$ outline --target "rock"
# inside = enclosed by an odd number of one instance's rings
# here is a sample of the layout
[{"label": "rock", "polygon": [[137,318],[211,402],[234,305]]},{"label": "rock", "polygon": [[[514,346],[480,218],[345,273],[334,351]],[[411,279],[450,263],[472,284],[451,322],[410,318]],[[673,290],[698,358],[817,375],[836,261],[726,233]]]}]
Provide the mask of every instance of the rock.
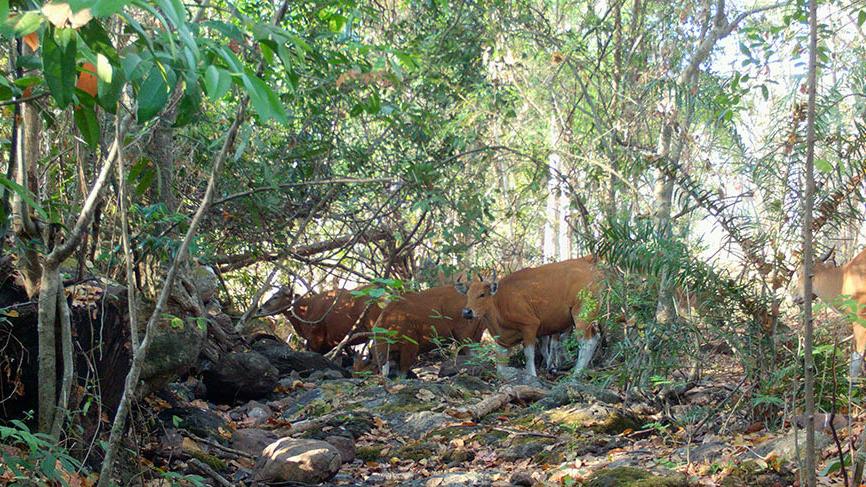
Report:
[{"label": "rock", "polygon": [[[156,325],[152,340],[142,367],[141,379],[147,383],[150,391],[159,390],[179,375],[185,372],[196,363],[203,346],[207,328],[205,318],[190,317],[184,319],[173,315],[179,311],[169,309]],[[148,305],[141,308],[139,316],[143,317],[141,321],[145,324],[152,311],[152,307]]]},{"label": "rock", "polygon": [[342,458],[338,449],[325,441],[288,438],[283,438],[272,443],[265,448],[259,461],[256,466],[254,480],[261,482],[296,482],[312,484],[316,484],[327,481],[335,476],[339,470],[342,463]]},{"label": "rock", "polygon": [[308,377],[316,371],[332,370],[338,372],[345,378],[351,377],[351,373],[320,354],[313,352],[292,350],[288,344],[275,338],[266,335],[260,337],[252,344],[252,348],[264,356],[278,370],[280,375],[287,375],[297,371],[301,377]]},{"label": "rock", "polygon": [[549,421],[575,428],[588,428],[598,433],[618,434],[627,429],[639,429],[642,423],[638,418],[626,411],[601,404],[576,404],[546,411],[544,415]]},{"label": "rock", "polygon": [[[517,461],[532,458],[536,458],[539,460],[545,460],[544,463],[557,463],[562,459],[557,457],[561,452],[546,452],[547,447],[555,444],[558,440],[551,438],[516,437],[509,447],[499,452],[498,457],[506,461]],[[551,455],[544,455],[547,453],[551,453]],[[549,460],[543,457],[550,457]]]},{"label": "rock", "polygon": [[485,472],[466,472],[464,473],[449,473],[433,476],[419,484],[425,487],[464,487],[468,486],[479,487],[493,486],[492,475]]},{"label": "rock", "polygon": [[257,401],[250,401],[244,405],[233,410],[230,414],[231,418],[236,421],[241,421],[245,420],[249,423],[257,425],[265,423],[274,414],[270,407]]},{"label": "rock", "polygon": [[541,388],[548,388],[547,384],[539,378],[527,374],[524,369],[520,369],[512,367],[502,366],[504,367],[498,367],[497,370],[499,375],[505,383],[513,385],[526,385]]},{"label": "rock", "polygon": [[518,486],[527,487],[531,487],[535,482],[532,476],[529,472],[525,471],[518,471],[513,473],[509,480],[511,484]]},{"label": "rock", "polygon": [[491,370],[489,366],[478,364],[478,358],[468,355],[458,355],[442,362],[438,372],[438,377],[442,378],[455,376],[462,373],[469,376],[484,376]]},{"label": "rock", "polygon": [[723,487],[739,487],[743,486],[756,487],[774,487],[782,485],[794,485],[795,476],[792,471],[783,465],[779,472],[776,471],[771,468],[766,468],[766,462],[762,465],[754,461],[746,461],[733,467],[722,480],[720,484]]},{"label": "rock", "polygon": [[[762,443],[754,447],[752,451],[744,453],[744,459],[753,459],[755,454],[765,459],[768,455],[772,454],[787,462],[797,462],[796,450],[794,430],[785,435]],[[832,440],[831,436],[819,431],[815,431],[815,445],[817,454],[820,456],[820,451],[829,445]],[[798,430],[796,440],[799,445],[800,452],[804,449],[806,434],[805,430]]]},{"label": "rock", "polygon": [[169,408],[159,413],[158,418],[169,427],[184,429],[198,436],[202,437],[221,438],[220,428],[225,432],[229,431],[226,421],[220,416],[212,411],[196,408]]},{"label": "rock", "polygon": [[269,431],[256,428],[245,428],[234,431],[230,443],[232,448],[245,452],[256,457],[260,456],[265,448],[274,442],[279,438],[276,435]]},{"label": "rock", "polygon": [[212,268],[208,266],[200,266],[195,267],[192,271],[190,277],[203,303],[208,303],[215,295],[219,286],[219,280],[216,274]]},{"label": "rock", "polygon": [[330,370],[318,370],[314,372],[309,375],[308,380],[312,381],[335,380],[340,380],[345,378],[342,372],[335,370],[328,369]]},{"label": "rock", "polygon": [[355,443],[353,439],[345,436],[336,436],[332,435],[326,437],[325,441],[335,447],[339,452],[343,463],[348,463],[353,462],[356,456],[355,447]]},{"label": "rock", "polygon": [[401,435],[417,439],[422,438],[432,431],[437,429],[453,421],[453,418],[443,413],[438,413],[430,411],[421,411],[409,414],[405,417],[402,423],[392,426],[393,430]]},{"label": "rock", "polygon": [[688,482],[686,477],[666,477],[656,476],[645,470],[633,467],[618,467],[616,468],[606,468],[596,472],[590,477],[585,485],[587,487],[688,487]]},{"label": "rock", "polygon": [[225,356],[209,370],[204,372],[204,381],[207,388],[208,398],[216,402],[229,403],[241,399],[258,399],[270,393],[277,384],[279,373],[263,355],[255,352],[235,352]]},{"label": "rock", "polygon": [[718,437],[711,435],[704,438],[701,444],[684,447],[676,451],[684,460],[687,456],[690,462],[700,463],[705,461],[710,462],[714,461],[721,456],[722,452],[728,445],[720,441]]}]

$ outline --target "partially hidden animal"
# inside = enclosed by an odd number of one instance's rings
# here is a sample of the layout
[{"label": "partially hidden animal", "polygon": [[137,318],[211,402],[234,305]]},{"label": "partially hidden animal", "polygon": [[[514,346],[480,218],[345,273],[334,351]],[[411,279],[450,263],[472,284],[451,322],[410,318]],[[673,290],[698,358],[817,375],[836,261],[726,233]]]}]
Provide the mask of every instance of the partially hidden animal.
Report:
[{"label": "partially hidden animal", "polygon": [[[431,288],[423,291],[406,293],[385,306],[374,326],[392,332],[386,337],[376,337],[374,346],[375,354],[371,359],[381,365],[381,373],[388,376],[391,356],[398,356],[399,375],[406,376],[416,362],[419,354],[431,351],[437,347],[433,337],[464,342],[468,340],[479,342],[484,330],[483,323],[476,320],[463,319],[462,314],[465,298],[451,285]],[[374,367],[378,364],[368,364],[368,367]]]},{"label": "partially hidden animal", "polygon": [[[866,248],[847,263],[839,266],[831,259],[833,248],[823,256],[815,260],[813,272],[813,285],[812,294],[830,305],[838,305],[840,297],[847,296],[857,302],[857,315],[859,319],[866,319]],[[849,374],[853,378],[859,377],[863,369],[864,355],[866,351],[866,326],[853,322],[854,349],[851,355]],[[794,296],[794,301],[799,304],[803,302],[805,295],[804,289],[805,277],[803,273],[799,272],[797,278],[797,286]]]},{"label": "partially hidden animal", "polygon": [[[283,286],[259,308],[257,315],[262,316],[283,313],[295,330],[305,341],[308,350],[323,354],[329,352],[343,340],[358,322],[355,332],[360,333],[369,332],[372,324],[376,321],[381,310],[376,303],[367,304],[367,298],[353,295],[352,291],[344,289],[336,289],[310,295],[302,296],[295,294],[291,288]],[[366,340],[364,335],[349,341],[348,346],[363,344]]]},{"label": "partially hidden animal", "polygon": [[469,283],[459,282],[455,286],[459,292],[465,294],[464,318],[483,322],[501,347],[509,348],[522,343],[528,375],[537,375],[535,364],[536,343],[539,337],[563,333],[574,326],[579,343],[579,352],[575,367],[575,373],[588,366],[598,344],[598,337],[593,326],[598,309],[598,290],[601,274],[589,258],[578,258],[520,270],[497,281],[495,274],[489,279],[478,278]]}]

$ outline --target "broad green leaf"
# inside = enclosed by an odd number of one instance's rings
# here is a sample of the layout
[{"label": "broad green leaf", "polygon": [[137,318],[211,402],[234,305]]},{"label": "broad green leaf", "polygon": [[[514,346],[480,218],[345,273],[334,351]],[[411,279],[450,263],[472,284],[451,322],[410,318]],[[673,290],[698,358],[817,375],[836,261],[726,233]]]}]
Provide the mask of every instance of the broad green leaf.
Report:
[{"label": "broad green leaf", "polygon": [[44,17],[37,11],[29,11],[12,20],[14,33],[18,36],[23,36],[37,31],[44,19]]},{"label": "broad green leaf", "polygon": [[255,110],[264,121],[274,118],[281,123],[287,122],[287,115],[281,103],[275,94],[262,80],[255,76],[245,72],[242,76],[243,82]]},{"label": "broad green leaf", "polygon": [[178,112],[173,127],[181,127],[191,122],[197,118],[200,112],[201,104],[201,91],[194,76],[186,78],[185,83],[186,88],[178,106]]},{"label": "broad green leaf", "polygon": [[206,90],[209,98],[215,101],[220,99],[227,93],[231,86],[232,81],[231,76],[228,72],[213,65],[210,65],[206,71],[204,81]]},{"label": "broad green leaf", "polygon": [[82,137],[89,146],[94,149],[98,146],[99,138],[99,126],[95,112],[92,107],[83,104],[74,110],[74,117],[75,123]]},{"label": "broad green leaf", "polygon": [[77,75],[76,68],[76,33],[71,29],[56,29],[50,26],[44,30],[42,38],[42,51],[43,71],[47,85],[58,106],[63,109],[72,102]]},{"label": "broad green leaf", "polygon": [[91,22],[77,31],[80,37],[93,53],[103,55],[115,65],[120,64],[120,59],[116,49],[113,45],[111,40],[107,33],[99,22]]},{"label": "broad green leaf", "polygon": [[859,10],[857,21],[860,26],[862,26],[866,20],[866,10],[861,10],[860,12]]},{"label": "broad green leaf", "polygon": [[38,204],[36,202],[32,194],[28,189],[9,179],[4,175],[0,173],[0,186],[4,187],[16,194],[44,220],[50,219],[44,209]]},{"label": "broad green leaf", "polygon": [[129,0],[97,0],[91,8],[91,12],[94,17],[108,17],[120,11],[123,7],[132,2]]},{"label": "broad green leaf", "polygon": [[5,24],[8,17],[9,11],[9,0],[0,0],[0,24]]},{"label": "broad green leaf", "polygon": [[169,97],[170,85],[165,78],[163,73],[156,62],[151,68],[138,93],[138,99],[137,122],[142,123],[156,116],[162,109],[165,105]]},{"label": "broad green leaf", "polygon": [[221,33],[230,39],[240,42],[244,41],[244,34],[235,25],[220,21],[211,20],[202,23],[203,26],[213,29]]},{"label": "broad green leaf", "polygon": [[116,69],[112,68],[112,76],[111,83],[107,83],[98,78],[97,91],[97,103],[107,111],[111,113],[115,113],[116,105],[121,93],[123,87],[125,83],[125,77],[122,69]]},{"label": "broad green leaf", "polygon": [[98,79],[103,82],[110,84],[112,81],[113,69],[108,59],[101,53],[97,55],[97,62],[96,66]]}]

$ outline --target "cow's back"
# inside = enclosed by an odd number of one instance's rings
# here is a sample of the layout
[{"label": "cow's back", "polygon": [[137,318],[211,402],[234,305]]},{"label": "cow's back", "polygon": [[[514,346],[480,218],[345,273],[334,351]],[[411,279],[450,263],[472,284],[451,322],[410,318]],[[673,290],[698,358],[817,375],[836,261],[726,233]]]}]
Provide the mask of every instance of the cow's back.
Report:
[{"label": "cow's back", "polygon": [[571,307],[583,305],[581,298],[588,289],[594,295],[601,275],[588,258],[578,258],[520,270],[502,279],[499,283],[499,289],[493,298],[501,320],[501,325],[505,328],[517,328],[528,319],[534,318],[540,321],[539,336],[557,333],[568,329],[572,326]]},{"label": "cow's back", "polygon": [[466,298],[451,286],[441,286],[422,291],[403,294],[398,300],[388,304],[382,311],[380,326],[396,331],[401,335],[407,336],[418,342],[422,350],[433,349],[430,340],[432,335],[455,338],[461,340],[466,339],[479,340],[484,328],[476,321],[462,319],[462,311]]}]

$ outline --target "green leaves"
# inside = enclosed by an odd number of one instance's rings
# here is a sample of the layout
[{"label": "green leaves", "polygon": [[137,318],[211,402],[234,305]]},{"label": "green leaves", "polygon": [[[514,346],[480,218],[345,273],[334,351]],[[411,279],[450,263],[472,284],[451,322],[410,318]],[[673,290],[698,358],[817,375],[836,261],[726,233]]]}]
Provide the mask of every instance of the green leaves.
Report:
[{"label": "green leaves", "polygon": [[209,98],[215,101],[220,99],[227,93],[231,86],[232,79],[230,74],[226,71],[211,64],[206,70],[204,79],[205,89]]},{"label": "green leaves", "polygon": [[256,112],[263,121],[274,119],[280,123],[286,123],[289,118],[284,108],[274,92],[259,78],[249,73],[243,73],[241,76],[243,84]]},{"label": "green leaves", "polygon": [[[142,123],[156,116],[163,108],[168,100],[169,94],[174,83],[174,74],[170,71],[164,73],[159,64],[155,62],[152,66],[146,78],[143,82],[138,93],[138,108],[136,116],[139,123]],[[167,80],[165,75],[169,75],[171,79]]]},{"label": "green leaves", "polygon": [[99,126],[94,107],[82,105],[74,110],[74,120],[76,125],[80,132],[82,137],[89,146],[93,148],[97,147],[99,140]]},{"label": "green leaves", "polygon": [[53,97],[60,108],[66,108],[73,100],[77,74],[76,65],[77,35],[73,29],[57,29],[50,26],[43,32],[42,45],[42,51],[43,71],[46,82]]}]

